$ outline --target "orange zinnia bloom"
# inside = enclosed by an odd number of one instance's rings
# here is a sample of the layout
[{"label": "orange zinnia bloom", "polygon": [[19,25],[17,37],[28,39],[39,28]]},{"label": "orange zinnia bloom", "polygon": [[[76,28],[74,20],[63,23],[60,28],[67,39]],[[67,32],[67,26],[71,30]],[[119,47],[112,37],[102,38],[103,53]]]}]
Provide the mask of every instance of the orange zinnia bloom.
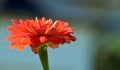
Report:
[{"label": "orange zinnia bloom", "polygon": [[12,20],[12,22],[14,26],[10,26],[6,29],[10,30],[10,34],[12,34],[6,39],[9,41],[13,40],[11,41],[13,41],[10,46],[10,49],[14,49],[16,48],[19,50],[17,51],[22,51],[24,49],[28,46],[30,46],[32,50],[34,53],[38,53],[38,49],[37,51],[38,46],[43,44],[49,42],[49,43],[48,47],[55,48],[57,48],[59,44],[70,43],[71,41],[75,41],[76,39],[75,37],[71,35],[73,33],[73,29],[70,27],[68,27],[68,23],[66,22],[65,22],[58,20],[54,22],[54,25],[51,19],[47,20],[44,18],[40,19],[32,20],[28,19],[24,21],[25,20],[20,20],[20,22],[15,21],[17,20]]}]

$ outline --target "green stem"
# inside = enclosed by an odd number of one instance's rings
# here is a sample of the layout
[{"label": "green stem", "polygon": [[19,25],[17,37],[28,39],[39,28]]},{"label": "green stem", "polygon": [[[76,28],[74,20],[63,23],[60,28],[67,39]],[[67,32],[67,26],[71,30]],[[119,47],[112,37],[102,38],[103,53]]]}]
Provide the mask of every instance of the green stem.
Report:
[{"label": "green stem", "polygon": [[49,70],[49,66],[48,59],[47,46],[49,46],[45,44],[38,47],[38,49],[39,58],[40,58],[43,70]]}]

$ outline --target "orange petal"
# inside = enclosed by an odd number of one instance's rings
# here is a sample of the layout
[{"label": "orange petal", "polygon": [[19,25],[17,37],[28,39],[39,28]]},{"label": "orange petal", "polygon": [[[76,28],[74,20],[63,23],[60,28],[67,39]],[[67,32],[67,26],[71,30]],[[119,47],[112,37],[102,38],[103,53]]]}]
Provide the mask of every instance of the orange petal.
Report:
[{"label": "orange petal", "polygon": [[41,43],[45,43],[47,40],[48,39],[44,36],[40,37],[39,39]]},{"label": "orange petal", "polygon": [[10,45],[10,49],[12,50],[16,48],[16,46],[15,46],[13,41]]},{"label": "orange petal", "polygon": [[49,47],[54,48],[58,48],[58,44],[51,43],[50,42]]}]

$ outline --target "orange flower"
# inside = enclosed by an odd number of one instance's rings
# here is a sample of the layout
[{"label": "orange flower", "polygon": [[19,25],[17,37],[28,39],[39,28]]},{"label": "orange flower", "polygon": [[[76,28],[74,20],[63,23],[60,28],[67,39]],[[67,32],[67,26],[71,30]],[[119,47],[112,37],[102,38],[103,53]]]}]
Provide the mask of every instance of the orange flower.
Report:
[{"label": "orange flower", "polygon": [[10,46],[10,49],[15,49],[15,48],[19,50],[17,51],[22,51],[24,49],[28,46],[30,46],[32,50],[34,53],[38,53],[38,49],[37,51],[38,46],[43,44],[49,42],[49,43],[48,47],[55,48],[57,48],[59,44],[70,43],[71,41],[75,41],[76,39],[75,37],[71,35],[73,33],[73,29],[70,27],[68,27],[68,23],[58,20],[54,22],[54,25],[51,19],[47,20],[44,18],[41,19],[36,19],[35,21],[33,20],[28,19],[24,21],[25,20],[20,20],[20,22],[15,21],[17,20],[12,20],[12,22],[14,26],[10,26],[6,29],[10,30],[10,34],[12,34],[6,39],[9,41],[13,40],[11,41],[13,41]]}]

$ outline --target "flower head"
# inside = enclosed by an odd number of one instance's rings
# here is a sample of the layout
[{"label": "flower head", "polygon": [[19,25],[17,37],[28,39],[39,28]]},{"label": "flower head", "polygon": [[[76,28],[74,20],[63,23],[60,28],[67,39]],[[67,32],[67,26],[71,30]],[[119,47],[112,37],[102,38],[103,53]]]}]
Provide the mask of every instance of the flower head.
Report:
[{"label": "flower head", "polygon": [[66,22],[65,22],[58,20],[53,23],[52,19],[47,20],[44,18],[40,19],[32,20],[29,19],[25,20],[20,20],[20,22],[19,22],[15,20],[11,20],[13,24],[13,26],[9,26],[7,29],[10,31],[10,35],[7,39],[8,41],[12,41],[11,46],[10,44],[10,49],[15,49],[15,48],[19,50],[17,51],[22,51],[24,49],[29,46],[30,48],[31,46],[31,48],[34,53],[38,53],[38,49],[37,51],[38,46],[46,43],[49,42],[49,43],[48,47],[55,48],[56,48],[60,45],[58,44],[70,43],[71,41],[75,41],[76,39],[75,37],[71,35],[73,33],[73,29],[70,27],[68,27],[68,23]]}]

